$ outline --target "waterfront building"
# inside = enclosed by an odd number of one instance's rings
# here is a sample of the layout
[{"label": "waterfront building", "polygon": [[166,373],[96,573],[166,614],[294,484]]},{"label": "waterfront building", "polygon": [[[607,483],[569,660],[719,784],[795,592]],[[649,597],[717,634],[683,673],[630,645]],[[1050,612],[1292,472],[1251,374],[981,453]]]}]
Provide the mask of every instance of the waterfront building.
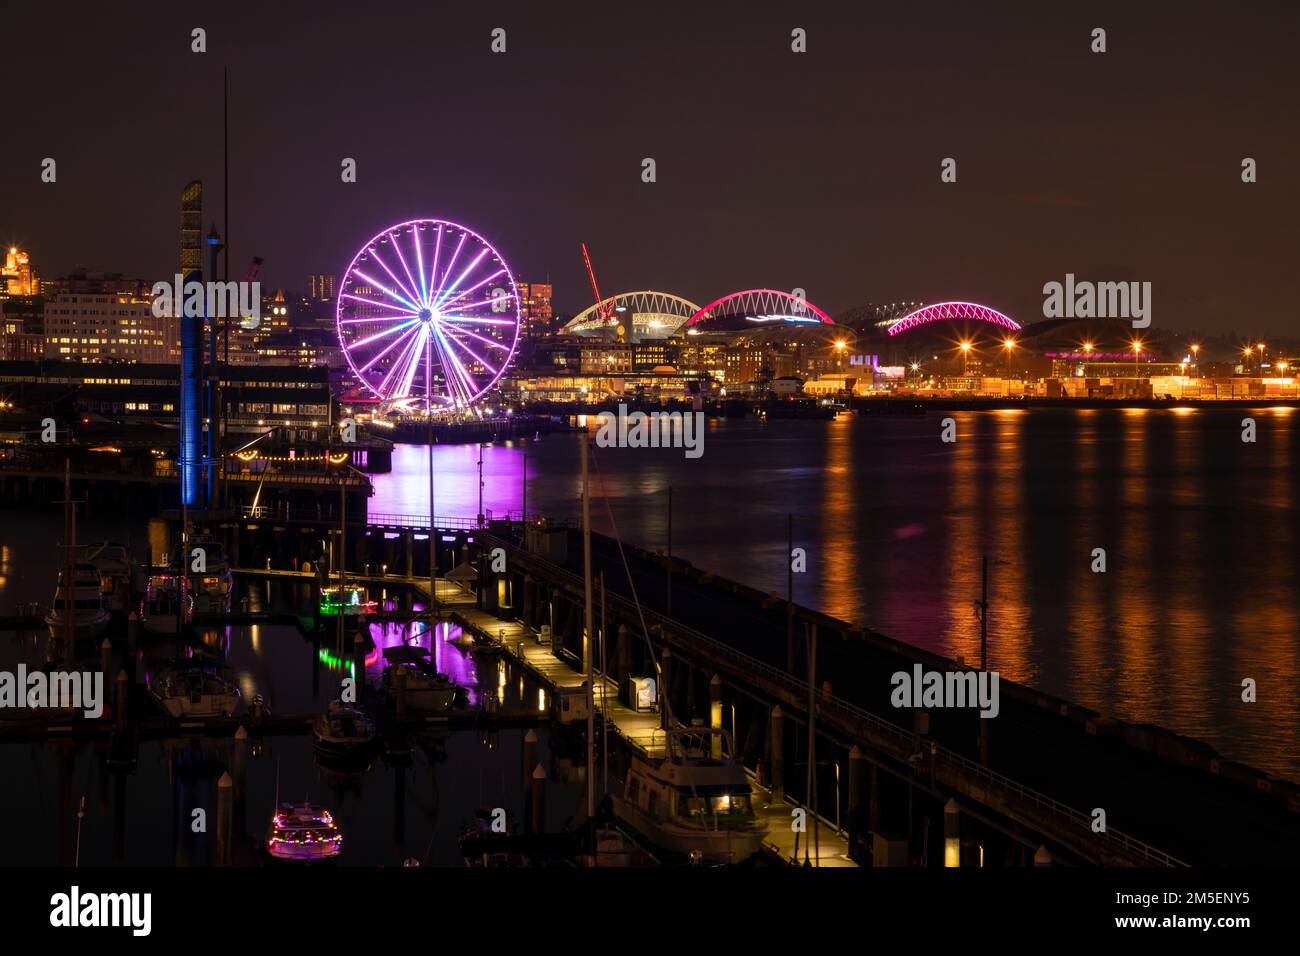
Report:
[{"label": "waterfront building", "polygon": [[309,299],[315,302],[329,302],[334,300],[336,293],[336,276],[332,274],[314,274],[309,277]]},{"label": "waterfront building", "polygon": [[116,361],[147,363],[175,361],[179,355],[179,323],[174,315],[154,316],[151,294],[101,293],[68,292],[46,297],[44,304],[44,354],[47,359],[93,362]]}]

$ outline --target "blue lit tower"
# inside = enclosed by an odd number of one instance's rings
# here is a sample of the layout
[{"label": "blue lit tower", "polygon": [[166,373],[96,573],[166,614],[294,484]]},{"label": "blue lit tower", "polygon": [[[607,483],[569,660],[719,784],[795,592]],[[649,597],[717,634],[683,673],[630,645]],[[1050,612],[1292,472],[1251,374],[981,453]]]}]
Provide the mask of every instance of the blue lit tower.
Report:
[{"label": "blue lit tower", "polygon": [[[201,385],[203,370],[203,308],[185,308],[185,296],[182,291],[174,305],[179,317],[181,345],[180,386],[180,415],[178,461],[181,501],[188,507],[198,506],[201,486],[202,432],[203,415]],[[181,200],[181,234],[180,269],[185,289],[192,282],[202,283],[202,237],[201,230],[203,182],[195,180],[183,189]]]},{"label": "blue lit tower", "polygon": [[[219,451],[218,444],[219,394],[219,376],[217,346],[217,316],[207,316],[209,331],[209,347],[207,393],[207,452],[204,467],[206,478],[206,506],[213,509],[217,502],[216,476]],[[214,224],[206,240],[209,256],[209,276],[214,282],[217,272],[217,257],[224,247]],[[227,298],[227,311],[234,307]]]}]

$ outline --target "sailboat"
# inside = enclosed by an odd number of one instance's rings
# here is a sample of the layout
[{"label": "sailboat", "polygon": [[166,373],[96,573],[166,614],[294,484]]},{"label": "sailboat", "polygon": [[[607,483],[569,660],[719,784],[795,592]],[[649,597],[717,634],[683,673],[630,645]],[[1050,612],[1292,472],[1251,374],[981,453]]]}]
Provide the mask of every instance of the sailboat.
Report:
[{"label": "sailboat", "polygon": [[[52,605],[44,619],[53,640],[74,642],[97,637],[105,630],[111,615],[104,605],[99,570],[92,564],[77,561],[75,503],[71,497],[70,460],[65,462],[64,500],[65,518],[64,565],[59,571]],[[73,647],[64,647],[64,653],[72,654]]]},{"label": "sailboat", "polygon": [[[65,639],[70,633],[74,641],[93,639],[102,634],[110,620],[110,611],[104,606],[100,572],[94,564],[77,563],[71,566],[71,576],[68,568],[60,569],[52,605],[44,618],[51,637],[56,640]],[[72,617],[69,628],[69,613]]]}]

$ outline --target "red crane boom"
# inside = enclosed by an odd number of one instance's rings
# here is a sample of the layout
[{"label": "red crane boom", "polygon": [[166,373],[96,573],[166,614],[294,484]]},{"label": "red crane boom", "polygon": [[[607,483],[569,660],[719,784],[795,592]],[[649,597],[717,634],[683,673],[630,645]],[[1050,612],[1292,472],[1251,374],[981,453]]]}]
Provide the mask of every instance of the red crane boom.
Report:
[{"label": "red crane boom", "polygon": [[581,249],[585,265],[596,302],[596,309],[598,317],[605,322],[613,319],[613,304],[604,305],[598,286],[591,260],[585,242],[581,242]]}]

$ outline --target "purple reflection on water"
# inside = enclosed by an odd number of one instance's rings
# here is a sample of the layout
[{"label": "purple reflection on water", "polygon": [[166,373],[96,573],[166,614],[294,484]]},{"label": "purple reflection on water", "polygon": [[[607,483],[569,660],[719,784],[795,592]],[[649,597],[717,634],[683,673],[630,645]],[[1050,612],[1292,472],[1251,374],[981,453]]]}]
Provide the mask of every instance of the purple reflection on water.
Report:
[{"label": "purple reflection on water", "polygon": [[[383,670],[388,666],[383,654],[386,648],[403,646],[418,647],[427,651],[438,672],[447,675],[453,682],[467,690],[470,704],[478,704],[478,677],[473,658],[462,643],[464,639],[462,628],[449,622],[440,622],[434,635],[426,622],[420,620],[404,624],[395,622],[373,623],[369,625],[370,635],[377,648],[367,657],[366,676],[368,682],[377,683],[381,681]],[[416,603],[413,610],[420,611],[424,608]]]},{"label": "purple reflection on water", "polygon": [[[427,446],[397,444],[393,450],[391,473],[372,475],[375,493],[369,505],[371,513],[428,515],[429,482]],[[479,446],[474,444],[434,445],[435,498],[438,516],[473,518],[479,511],[478,469]],[[502,515],[522,508],[524,475],[524,448],[511,442],[483,445],[483,506],[486,514]]]}]

